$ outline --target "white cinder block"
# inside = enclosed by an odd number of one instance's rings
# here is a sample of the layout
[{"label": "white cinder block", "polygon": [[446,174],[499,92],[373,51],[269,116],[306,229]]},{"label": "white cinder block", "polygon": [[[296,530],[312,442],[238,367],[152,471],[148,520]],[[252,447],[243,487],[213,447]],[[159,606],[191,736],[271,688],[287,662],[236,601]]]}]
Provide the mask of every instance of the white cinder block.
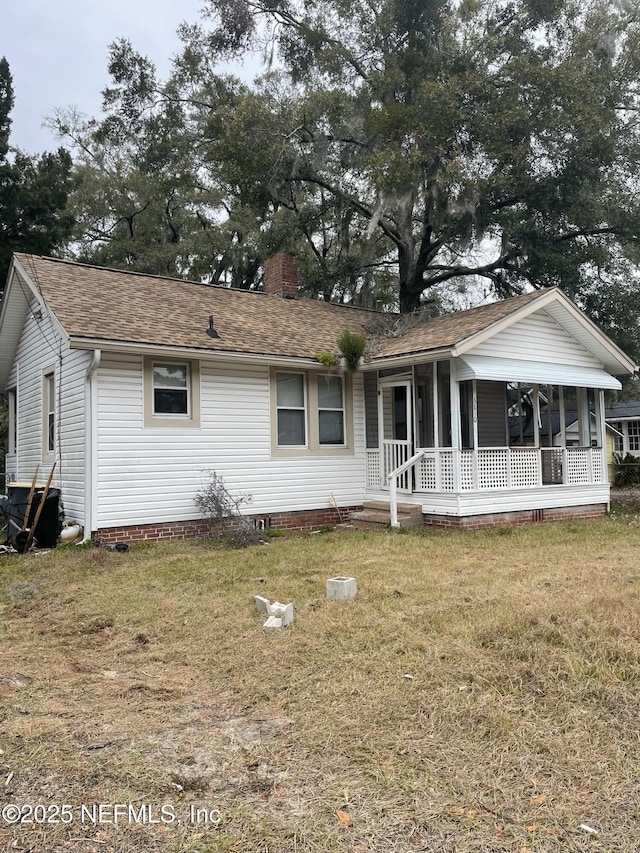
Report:
[{"label": "white cinder block", "polygon": [[268,617],[263,626],[265,630],[272,630],[287,627],[293,624],[294,620],[294,609],[292,603],[286,604],[275,601],[271,604],[268,599],[256,595],[254,598],[258,611],[266,613]]},{"label": "white cinder block", "polygon": [[257,595],[253,597],[258,611],[261,612],[268,613],[270,604],[268,599],[261,596]]},{"label": "white cinder block", "polygon": [[339,600],[346,600],[355,597],[357,590],[356,578],[352,577],[338,577],[329,578],[326,583],[326,594],[328,599]]}]

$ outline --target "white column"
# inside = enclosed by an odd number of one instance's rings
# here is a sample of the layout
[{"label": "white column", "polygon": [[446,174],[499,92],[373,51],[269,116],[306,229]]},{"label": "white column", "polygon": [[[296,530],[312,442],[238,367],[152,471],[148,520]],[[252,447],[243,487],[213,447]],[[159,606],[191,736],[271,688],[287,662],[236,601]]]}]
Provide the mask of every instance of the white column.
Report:
[{"label": "white column", "polygon": [[433,444],[434,448],[438,448],[440,444],[439,403],[438,362],[432,362],[432,379],[433,425]]},{"label": "white column", "polygon": [[453,470],[454,492],[459,493],[461,489],[460,452],[461,441],[460,396],[459,384],[457,380],[457,373],[454,359],[450,359],[450,398],[451,420],[451,444],[453,456]]},{"label": "white column", "polygon": [[600,445],[601,461],[602,477],[601,481],[605,483],[609,482],[608,473],[607,453],[606,442],[606,429],[605,408],[604,389],[599,389],[596,395],[596,419],[598,439],[598,444]]}]

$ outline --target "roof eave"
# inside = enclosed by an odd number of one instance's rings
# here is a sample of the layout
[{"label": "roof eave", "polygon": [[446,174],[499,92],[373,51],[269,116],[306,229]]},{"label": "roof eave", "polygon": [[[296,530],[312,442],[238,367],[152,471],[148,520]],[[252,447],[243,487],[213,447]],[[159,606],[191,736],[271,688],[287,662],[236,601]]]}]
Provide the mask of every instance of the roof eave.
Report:
[{"label": "roof eave", "polygon": [[460,341],[454,347],[456,356],[464,354],[517,322],[555,302],[560,302],[563,306],[582,327],[590,332],[601,346],[605,348],[615,362],[619,363],[621,370],[611,375],[620,375],[626,373],[635,374],[640,368],[591,320],[557,287],[554,287],[490,325]]},{"label": "roof eave", "polygon": [[405,367],[414,365],[418,362],[423,363],[431,362],[454,357],[456,354],[453,347],[440,347],[442,348],[427,350],[418,350],[413,352],[389,356],[375,357],[370,361],[363,364],[363,370],[384,369],[394,367]]},{"label": "roof eave", "polygon": [[254,353],[229,350],[215,350],[147,343],[132,342],[98,338],[87,338],[73,335],[70,339],[70,347],[74,349],[89,350],[100,349],[104,352],[125,353],[138,355],[182,357],[192,359],[250,363],[269,366],[311,367],[321,370],[326,370],[325,366],[314,357],[297,356],[289,354]]}]

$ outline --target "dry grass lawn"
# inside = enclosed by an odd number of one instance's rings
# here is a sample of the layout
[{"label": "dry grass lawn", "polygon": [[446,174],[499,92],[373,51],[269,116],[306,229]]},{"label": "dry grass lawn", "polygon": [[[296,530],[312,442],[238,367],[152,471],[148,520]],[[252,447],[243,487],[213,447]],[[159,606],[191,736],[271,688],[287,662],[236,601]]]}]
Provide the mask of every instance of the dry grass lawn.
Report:
[{"label": "dry grass lawn", "polygon": [[[281,853],[396,851],[615,851],[640,850],[640,525],[635,507],[627,504],[607,519],[473,533],[347,531],[273,540],[267,545],[235,551],[200,542],[135,547],[126,554],[78,548],[3,559],[0,565],[0,748],[2,803],[42,808],[7,811],[0,827],[0,851],[125,853],[129,851]],[[297,621],[291,629],[265,634],[253,595],[294,602]],[[326,577],[355,574],[360,592],[355,600],[339,603],[325,600]],[[37,588],[34,597],[21,597],[24,582]]]}]

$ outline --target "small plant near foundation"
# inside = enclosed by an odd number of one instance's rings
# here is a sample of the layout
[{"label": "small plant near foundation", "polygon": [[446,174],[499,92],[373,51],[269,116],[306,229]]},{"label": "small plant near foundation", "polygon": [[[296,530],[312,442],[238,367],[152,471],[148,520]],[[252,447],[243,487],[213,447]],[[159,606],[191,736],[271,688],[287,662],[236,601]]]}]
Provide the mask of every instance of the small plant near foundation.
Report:
[{"label": "small plant near foundation", "polygon": [[235,496],[227,489],[223,477],[211,469],[204,472],[207,478],[202,487],[195,497],[195,505],[208,524],[208,533],[211,537],[225,540],[235,547],[243,547],[263,541],[260,531],[256,529],[252,519],[243,517],[240,511],[240,507],[246,500],[244,496]]}]

